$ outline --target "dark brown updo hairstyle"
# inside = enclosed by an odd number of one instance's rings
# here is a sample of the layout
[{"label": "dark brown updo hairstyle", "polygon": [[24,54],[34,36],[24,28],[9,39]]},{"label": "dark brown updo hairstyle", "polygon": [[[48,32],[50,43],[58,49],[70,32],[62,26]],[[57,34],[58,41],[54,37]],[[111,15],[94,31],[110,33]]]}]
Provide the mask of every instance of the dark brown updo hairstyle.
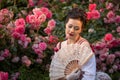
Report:
[{"label": "dark brown updo hairstyle", "polygon": [[74,8],[67,13],[66,18],[66,19],[65,23],[67,23],[70,18],[73,19],[77,19],[83,22],[82,29],[86,24],[86,19],[87,21],[86,16],[86,12],[84,10],[80,9],[77,7],[75,8]]}]

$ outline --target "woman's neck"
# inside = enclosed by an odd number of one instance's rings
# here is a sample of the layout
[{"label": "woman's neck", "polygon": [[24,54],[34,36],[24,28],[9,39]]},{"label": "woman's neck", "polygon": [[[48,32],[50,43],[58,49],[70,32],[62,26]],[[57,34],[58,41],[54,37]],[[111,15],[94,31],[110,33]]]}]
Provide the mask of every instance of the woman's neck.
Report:
[{"label": "woman's neck", "polygon": [[80,36],[74,39],[67,39],[67,44],[75,44],[81,37]]}]

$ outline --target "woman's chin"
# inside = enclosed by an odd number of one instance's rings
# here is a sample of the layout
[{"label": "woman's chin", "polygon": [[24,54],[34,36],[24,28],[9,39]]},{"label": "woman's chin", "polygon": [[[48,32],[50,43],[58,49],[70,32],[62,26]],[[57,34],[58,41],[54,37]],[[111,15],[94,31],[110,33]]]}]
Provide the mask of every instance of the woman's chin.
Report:
[{"label": "woman's chin", "polygon": [[66,39],[74,39],[76,37],[69,35],[68,36],[67,34]]}]

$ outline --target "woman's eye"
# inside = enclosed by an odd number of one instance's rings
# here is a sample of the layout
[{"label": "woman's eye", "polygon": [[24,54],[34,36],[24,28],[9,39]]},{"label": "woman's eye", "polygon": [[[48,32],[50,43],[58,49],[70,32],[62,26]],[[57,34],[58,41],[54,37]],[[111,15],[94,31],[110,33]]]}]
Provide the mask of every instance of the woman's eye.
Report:
[{"label": "woman's eye", "polygon": [[67,26],[70,28],[72,28],[72,26]]},{"label": "woman's eye", "polygon": [[74,30],[79,30],[79,28],[80,27],[76,26],[75,25]]}]

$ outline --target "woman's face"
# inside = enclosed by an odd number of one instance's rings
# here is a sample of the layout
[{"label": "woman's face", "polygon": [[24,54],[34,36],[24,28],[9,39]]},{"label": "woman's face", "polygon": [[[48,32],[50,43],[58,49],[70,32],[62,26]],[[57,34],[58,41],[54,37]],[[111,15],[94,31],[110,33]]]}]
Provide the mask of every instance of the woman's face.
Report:
[{"label": "woman's face", "polygon": [[78,39],[82,30],[82,22],[80,20],[76,19],[72,19],[70,18],[66,24],[65,34],[66,34],[67,39],[71,39],[74,40]]}]

